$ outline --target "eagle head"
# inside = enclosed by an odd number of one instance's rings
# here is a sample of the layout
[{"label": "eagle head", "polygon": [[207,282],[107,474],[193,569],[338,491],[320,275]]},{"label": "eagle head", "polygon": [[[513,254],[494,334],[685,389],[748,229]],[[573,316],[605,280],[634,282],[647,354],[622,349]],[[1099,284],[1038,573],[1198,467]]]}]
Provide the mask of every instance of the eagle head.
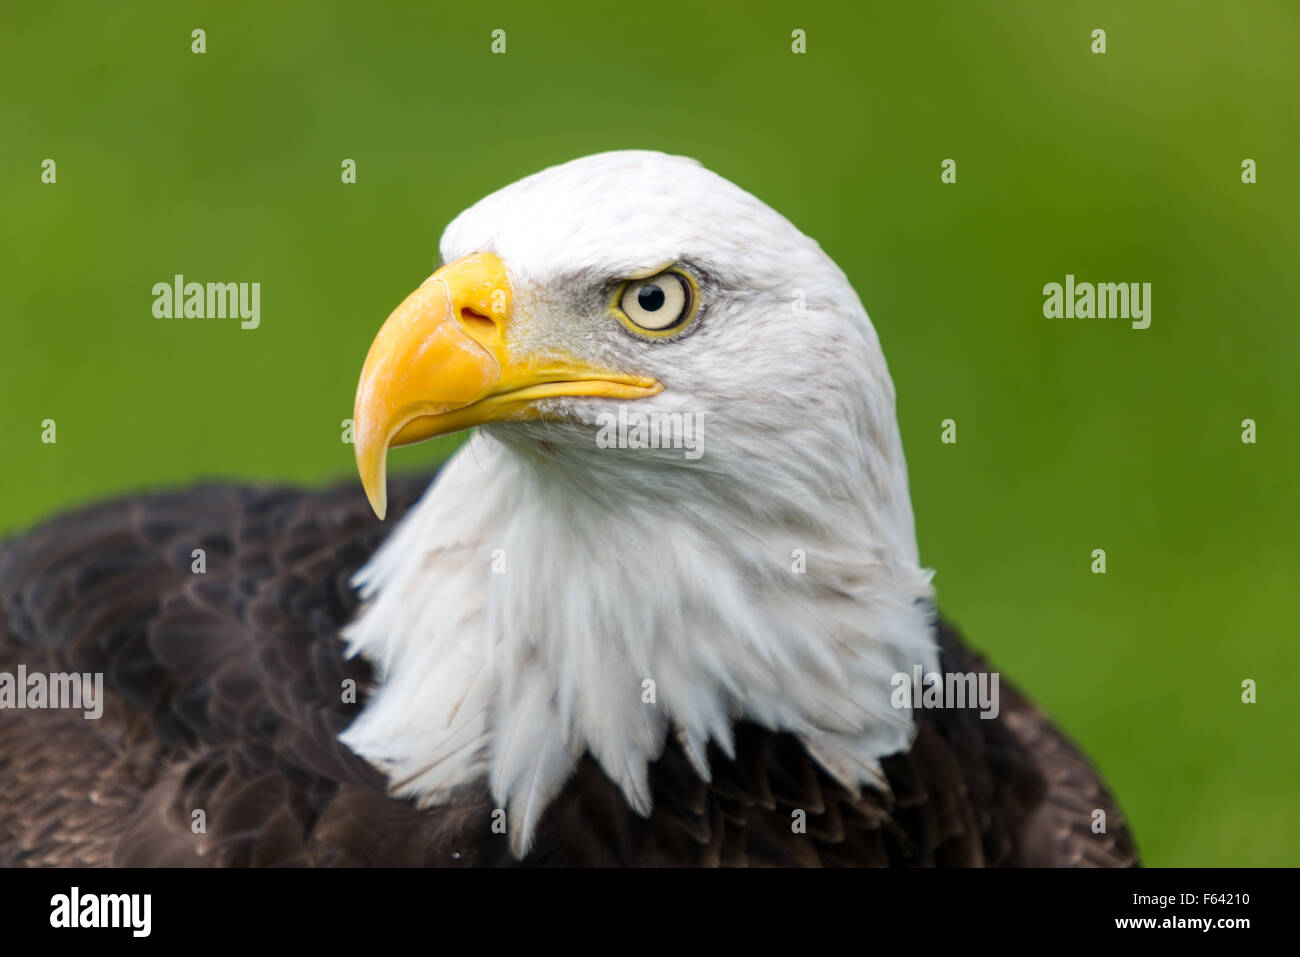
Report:
[{"label": "eagle head", "polygon": [[930,574],[920,566],[892,383],[875,330],[850,282],[817,243],[752,195],[690,159],[641,150],[588,156],[529,176],[486,197],[458,216],[442,235],[442,265],[393,311],[369,348],[355,398],[355,454],[363,486],[379,518],[386,514],[385,465],[389,448],[479,427],[355,581],[367,602],[347,633],[352,650],[375,662],[380,684],[344,740],[388,774],[394,792],[434,805],[458,788],[484,778],[509,814],[512,845],[522,855],[545,809],[584,752],[592,755],[640,814],[651,810],[647,770],[673,734],[703,777],[710,775],[708,744],[730,754],[732,721],[743,719],[796,734],[827,771],[850,787],[881,784],[878,760],[910,742],[913,715],[890,705],[890,676],[934,665]]}]

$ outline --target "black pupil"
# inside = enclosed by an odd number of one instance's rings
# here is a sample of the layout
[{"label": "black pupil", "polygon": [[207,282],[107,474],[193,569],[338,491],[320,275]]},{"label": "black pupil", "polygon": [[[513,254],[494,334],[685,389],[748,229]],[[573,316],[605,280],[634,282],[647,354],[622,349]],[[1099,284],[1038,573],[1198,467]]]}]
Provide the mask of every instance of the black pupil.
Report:
[{"label": "black pupil", "polygon": [[647,312],[653,312],[659,310],[664,304],[666,298],[662,289],[657,285],[648,285],[641,288],[638,292],[638,305]]}]

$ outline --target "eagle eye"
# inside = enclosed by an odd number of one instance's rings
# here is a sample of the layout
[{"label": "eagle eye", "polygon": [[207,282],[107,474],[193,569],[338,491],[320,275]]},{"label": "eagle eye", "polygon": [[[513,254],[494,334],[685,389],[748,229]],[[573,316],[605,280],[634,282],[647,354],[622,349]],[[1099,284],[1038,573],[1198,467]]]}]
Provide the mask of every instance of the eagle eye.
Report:
[{"label": "eagle eye", "polygon": [[619,294],[617,309],[621,318],[636,332],[654,335],[671,334],[681,329],[693,315],[697,298],[695,284],[683,273],[673,270],[668,270],[648,278],[630,281],[623,286]]}]

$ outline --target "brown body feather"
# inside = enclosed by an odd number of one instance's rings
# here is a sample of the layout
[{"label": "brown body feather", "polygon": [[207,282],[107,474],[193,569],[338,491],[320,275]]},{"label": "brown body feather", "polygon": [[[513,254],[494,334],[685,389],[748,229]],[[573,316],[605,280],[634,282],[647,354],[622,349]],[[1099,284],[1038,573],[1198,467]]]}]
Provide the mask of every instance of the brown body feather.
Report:
[{"label": "brown body feather", "polygon": [[[105,708],[98,721],[71,710],[0,710],[0,865],[172,866],[311,865],[512,865],[505,835],[493,832],[493,803],[483,788],[467,789],[448,805],[423,811],[386,795],[384,779],[337,740],[364,704],[369,672],[363,661],[344,661],[339,631],[358,605],[348,580],[392,527],[374,522],[360,490],[303,491],[210,485],[189,491],[109,503],[64,516],[0,548],[0,672],[104,672]],[[736,760],[711,751],[713,781],[705,784],[672,742],[651,772],[655,811],[648,820],[636,816],[588,757],[544,816],[526,865],[1134,865],[1137,855],[1122,814],[1090,763],[1035,707],[1002,681],[1001,715],[984,721],[972,709],[921,711],[914,747],[883,762],[891,793],[849,794],[825,775],[792,737],[745,724],[736,728]],[[939,633],[944,671],[978,671],[986,667],[945,623]],[[392,481],[390,516],[396,519],[428,482]],[[195,547],[206,550],[206,574],[191,572]],[[1092,833],[1093,809],[1106,811],[1107,833]],[[343,703],[344,680],[357,681],[357,703]],[[796,810],[806,814],[806,834],[793,827]],[[195,811],[202,811],[205,828],[195,834]]]}]

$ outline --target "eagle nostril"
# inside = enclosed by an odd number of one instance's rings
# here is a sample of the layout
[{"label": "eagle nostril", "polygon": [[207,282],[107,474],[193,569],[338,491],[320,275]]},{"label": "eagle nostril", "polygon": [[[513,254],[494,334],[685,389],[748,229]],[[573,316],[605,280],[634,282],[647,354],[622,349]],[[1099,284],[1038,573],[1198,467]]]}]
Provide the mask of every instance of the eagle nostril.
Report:
[{"label": "eagle nostril", "polygon": [[483,336],[494,336],[497,328],[496,322],[487,316],[469,307],[463,307],[460,311],[460,321],[467,331]]}]

